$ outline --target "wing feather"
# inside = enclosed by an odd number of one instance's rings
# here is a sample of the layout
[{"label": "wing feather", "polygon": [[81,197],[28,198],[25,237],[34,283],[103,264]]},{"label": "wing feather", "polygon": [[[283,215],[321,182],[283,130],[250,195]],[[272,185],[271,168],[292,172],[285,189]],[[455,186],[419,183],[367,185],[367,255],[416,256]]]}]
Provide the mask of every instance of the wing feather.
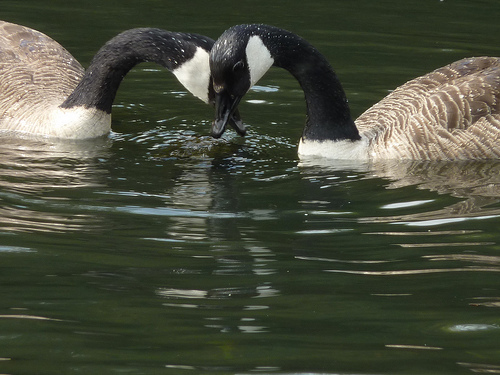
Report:
[{"label": "wing feather", "polygon": [[355,122],[363,136],[371,140],[372,158],[434,159],[484,159],[500,157],[500,59],[492,57],[478,57],[461,60],[406,83],[398,88],[359,117]]}]

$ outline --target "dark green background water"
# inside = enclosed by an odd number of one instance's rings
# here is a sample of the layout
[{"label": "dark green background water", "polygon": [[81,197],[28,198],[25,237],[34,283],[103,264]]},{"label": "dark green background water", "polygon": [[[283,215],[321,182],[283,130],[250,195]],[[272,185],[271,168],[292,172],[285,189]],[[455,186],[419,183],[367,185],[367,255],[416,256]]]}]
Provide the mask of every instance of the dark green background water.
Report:
[{"label": "dark green background water", "polygon": [[[219,142],[208,137],[213,110],[188,94],[167,71],[147,63],[134,69],[122,84],[113,111],[113,133],[109,139],[82,143],[39,143],[1,138],[0,155],[0,374],[9,374],[425,374],[500,373],[500,163],[390,163],[374,166],[352,163],[300,164],[295,152],[304,121],[305,107],[299,86],[286,72],[272,69],[239,107],[250,132],[246,140],[229,133]],[[497,1],[259,1],[85,1],[1,1],[1,19],[33,27],[55,38],[86,66],[99,46],[123,29],[145,26],[200,33],[215,38],[227,27],[241,22],[270,22],[301,34],[325,54],[340,75],[356,116],[403,82],[465,56],[500,55],[499,33],[500,5]]]}]

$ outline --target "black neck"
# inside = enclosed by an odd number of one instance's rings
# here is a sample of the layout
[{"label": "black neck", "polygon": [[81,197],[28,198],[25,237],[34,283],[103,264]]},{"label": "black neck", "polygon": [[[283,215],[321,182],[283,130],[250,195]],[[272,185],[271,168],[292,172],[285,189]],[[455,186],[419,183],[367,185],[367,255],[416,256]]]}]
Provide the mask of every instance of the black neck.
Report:
[{"label": "black neck", "polygon": [[97,53],[92,60],[81,81],[70,95],[60,107],[67,108],[82,106],[89,108],[93,107],[111,114],[112,104],[119,86],[125,75],[137,64],[143,62],[155,62],[171,71],[193,56],[198,45],[209,51],[214,43],[211,39],[195,34],[176,33],[158,29],[146,28],[128,30],[118,35],[106,43]]},{"label": "black neck", "polygon": [[304,92],[307,108],[307,116],[306,125],[303,132],[303,138],[310,140],[356,140],[360,139],[359,133],[351,116],[346,96],[341,84],[333,69],[323,55],[315,48],[305,40],[290,32],[272,27],[259,26],[259,34],[275,60],[274,65],[288,70],[299,82]]}]

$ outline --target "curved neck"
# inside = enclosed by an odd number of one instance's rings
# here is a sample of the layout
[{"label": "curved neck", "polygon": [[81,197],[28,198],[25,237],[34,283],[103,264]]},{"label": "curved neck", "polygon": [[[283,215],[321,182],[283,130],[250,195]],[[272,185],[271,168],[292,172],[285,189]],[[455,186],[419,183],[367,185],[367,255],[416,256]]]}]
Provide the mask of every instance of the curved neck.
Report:
[{"label": "curved neck", "polygon": [[307,119],[303,134],[304,139],[321,141],[326,140],[359,140],[360,136],[352,118],[345,93],[340,82],[333,69],[323,55],[308,42],[294,34],[287,31],[271,27],[270,29],[258,28],[264,32],[258,33],[274,59],[274,65],[288,70],[298,81],[304,91],[307,108]]},{"label": "curved neck", "polygon": [[106,43],[95,55],[79,84],[61,106],[63,108],[70,108],[78,106],[89,108],[93,107],[111,114],[111,108],[119,86],[125,75],[136,65],[142,62],[154,62],[172,71],[194,56],[197,46],[209,51],[213,43],[211,39],[194,34],[177,33],[153,28],[142,28],[128,30],[118,35]]}]

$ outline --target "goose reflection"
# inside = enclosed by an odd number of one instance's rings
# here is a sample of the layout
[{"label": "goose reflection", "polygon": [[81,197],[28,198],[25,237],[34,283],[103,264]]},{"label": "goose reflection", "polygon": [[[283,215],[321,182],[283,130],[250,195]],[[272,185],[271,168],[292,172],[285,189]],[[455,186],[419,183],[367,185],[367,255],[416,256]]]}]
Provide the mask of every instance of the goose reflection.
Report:
[{"label": "goose reflection", "polygon": [[[345,161],[336,166],[325,165],[315,160],[313,161],[303,161],[299,165],[306,176],[318,173],[334,175],[340,171],[351,171],[361,175],[363,179],[380,179],[388,181],[384,188],[391,190],[414,186],[420,190],[428,190],[443,195],[449,195],[461,200],[438,210],[401,215],[368,217],[358,218],[361,223],[409,223],[427,225],[444,221],[460,220],[462,218],[479,218],[483,216],[500,216],[500,208],[494,206],[500,201],[500,161],[429,162],[403,161],[389,161],[374,163],[364,163]],[[410,207],[413,202],[401,202],[400,207]]]},{"label": "goose reflection", "polygon": [[439,194],[447,194],[453,197],[460,198],[459,202],[434,211],[382,218],[366,218],[367,221],[411,222],[415,225],[422,225],[437,224],[445,222],[484,217],[494,217],[500,215],[500,208],[494,206],[500,201],[500,162],[496,161],[486,162],[457,162],[419,163],[413,162],[387,163],[379,165],[372,172],[373,176],[381,177],[390,181],[386,189],[396,189],[414,185],[419,189],[433,191]]},{"label": "goose reflection", "polygon": [[[346,182],[340,176],[349,178],[353,187],[355,179],[366,188],[365,183],[373,181],[375,195],[378,190],[402,190],[409,187],[437,193],[444,199],[419,199],[419,194],[412,193],[416,200],[398,201],[398,191],[390,203],[380,202],[378,206],[374,198],[370,198],[370,204],[376,203],[360,213],[348,212],[349,218],[352,222],[352,231],[358,230],[362,224],[367,241],[377,238],[389,247],[388,258],[357,260],[355,264],[350,259],[334,258],[322,258],[306,255],[296,258],[303,260],[339,266],[334,268],[326,266],[325,272],[354,274],[372,277],[393,277],[415,275],[472,272],[500,272],[500,258],[488,251],[496,246],[495,237],[483,232],[487,226],[479,226],[470,223],[479,220],[494,220],[500,217],[500,161],[466,162],[416,162],[394,161],[379,163],[359,163],[346,161],[343,165],[335,167],[318,165],[317,160],[313,163],[301,162],[301,172],[306,180],[313,178],[321,183],[334,180],[341,184]],[[412,249],[419,252],[422,263],[407,267],[414,261],[404,258],[404,254],[411,254]],[[399,210],[407,212],[399,215],[379,215],[380,211],[393,212]],[[406,249],[395,253],[391,251],[392,246]],[[401,258],[396,260],[393,254],[398,254]],[[312,222],[318,218],[307,218]],[[353,200],[362,199],[355,196]],[[326,192],[321,197],[327,197]]]},{"label": "goose reflection", "polygon": [[[82,142],[48,142],[41,140],[29,140],[1,137],[2,147],[0,151],[0,225],[5,231],[20,232],[48,232],[77,231],[91,228],[97,225],[95,217],[84,212],[74,210],[66,204],[78,189],[93,188],[101,186],[105,172],[96,165],[95,161],[98,156],[105,156],[109,146],[109,140],[105,139]],[[63,198],[68,194],[68,199]]]},{"label": "goose reflection", "polygon": [[[168,217],[164,238],[153,238],[152,240],[177,243],[185,249],[186,245],[191,251],[191,256],[198,258],[210,258],[215,260],[216,266],[209,272],[219,275],[267,275],[276,272],[271,266],[274,253],[263,244],[254,238],[246,230],[242,231],[239,226],[239,221],[256,219],[253,213],[246,212],[240,205],[241,193],[235,175],[224,167],[218,167],[218,158],[195,160],[191,162],[183,162],[183,168],[172,184],[163,202],[164,206],[158,208],[157,213]],[[208,243],[211,251],[207,254],[205,249]]]},{"label": "goose reflection", "polygon": [[[276,255],[268,246],[252,236],[252,230],[242,230],[241,221],[252,220],[241,206],[241,191],[236,177],[224,162],[216,157],[210,160],[206,159],[183,163],[183,171],[175,180],[164,203],[172,212],[163,211],[165,215],[169,215],[165,229],[165,237],[150,239],[172,244],[173,251],[186,260],[172,270],[174,274],[185,275],[160,286],[155,290],[156,295],[162,300],[162,304],[170,313],[177,314],[182,311],[183,315],[194,320],[196,325],[223,333],[233,332],[246,333],[263,333],[268,331],[268,327],[260,320],[261,311],[269,309],[269,301],[282,293],[273,285],[272,278],[278,271],[273,266]],[[192,277],[188,284],[185,279]]]}]

